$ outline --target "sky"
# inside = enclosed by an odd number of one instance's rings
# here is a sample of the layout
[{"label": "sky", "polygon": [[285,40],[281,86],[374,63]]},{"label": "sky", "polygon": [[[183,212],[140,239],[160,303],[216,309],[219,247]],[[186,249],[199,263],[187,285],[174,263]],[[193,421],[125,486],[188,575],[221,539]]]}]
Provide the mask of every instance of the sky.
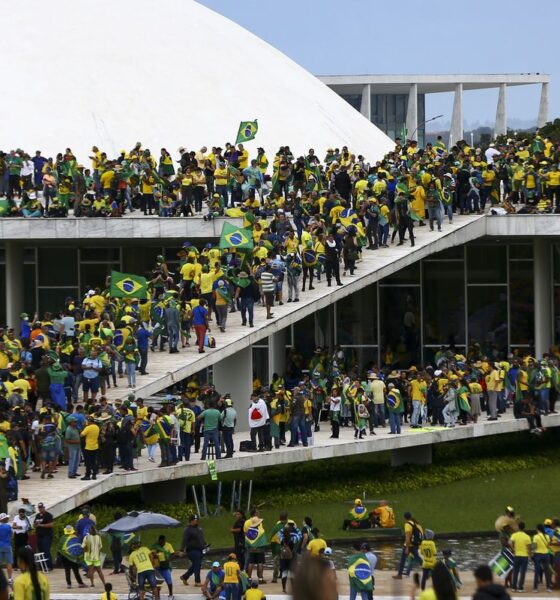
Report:
[{"label": "sky", "polygon": [[[560,19],[560,0],[478,0],[445,2],[429,0],[283,0],[198,0],[203,4],[229,18],[259,36],[316,75],[355,74],[422,74],[548,73],[552,77],[549,92],[550,118],[560,117],[560,62],[557,58],[558,26]],[[536,123],[540,94],[540,86],[508,88],[507,99],[508,125],[513,128]],[[466,130],[481,125],[493,125],[498,93],[497,89],[463,92],[463,110]],[[426,97],[426,118],[440,114],[444,115],[437,127],[443,126],[451,120],[453,94],[432,94]]]}]

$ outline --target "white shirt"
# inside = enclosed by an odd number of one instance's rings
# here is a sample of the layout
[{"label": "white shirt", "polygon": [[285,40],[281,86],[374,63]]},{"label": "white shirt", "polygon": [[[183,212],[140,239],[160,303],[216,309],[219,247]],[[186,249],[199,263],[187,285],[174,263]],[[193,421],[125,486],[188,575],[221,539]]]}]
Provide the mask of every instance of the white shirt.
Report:
[{"label": "white shirt", "polygon": [[490,147],[485,151],[485,156],[487,164],[493,164],[494,162],[494,157],[501,154],[500,153],[500,152],[494,148]]},{"label": "white shirt", "polygon": [[248,419],[250,428],[260,427],[266,424],[266,422],[269,418],[268,408],[265,401],[261,397],[258,400],[250,405],[248,412]]},{"label": "white shirt", "polygon": [[31,528],[29,520],[26,516],[21,520],[18,513],[13,519],[12,524],[16,526],[14,529],[14,534],[23,534],[27,532]]},{"label": "white shirt", "polygon": [[23,177],[31,175],[34,173],[34,163],[30,160],[25,160],[24,159],[23,164],[21,171],[21,176]]},{"label": "white shirt", "polygon": [[334,396],[332,397],[331,397],[329,409],[332,412],[340,412],[341,398],[340,396]]}]

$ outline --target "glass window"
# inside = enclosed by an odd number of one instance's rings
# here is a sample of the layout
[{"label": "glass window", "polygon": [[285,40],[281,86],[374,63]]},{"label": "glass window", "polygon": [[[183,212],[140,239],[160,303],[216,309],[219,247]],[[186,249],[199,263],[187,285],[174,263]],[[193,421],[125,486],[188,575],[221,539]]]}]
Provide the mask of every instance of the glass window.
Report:
[{"label": "glass window", "polygon": [[28,313],[31,317],[37,310],[36,301],[36,270],[34,264],[26,264],[24,267],[24,311]]},{"label": "glass window", "polygon": [[390,364],[402,367],[407,367],[419,361],[420,331],[420,287],[387,287],[380,286],[380,318],[382,362],[387,364],[387,354],[391,355]]},{"label": "glass window", "polygon": [[468,288],[468,328],[469,342],[478,342],[485,346],[495,347],[500,351],[507,351],[507,286],[476,286]]},{"label": "glass window", "polygon": [[456,246],[451,248],[450,248],[431,255],[425,259],[426,261],[439,260],[463,260],[464,254],[463,246]]},{"label": "glass window", "polygon": [[77,286],[78,282],[78,277],[77,248],[39,248],[37,253],[39,264],[39,286]]},{"label": "glass window", "polygon": [[462,261],[449,261],[445,262],[425,261],[424,266],[423,286],[424,294],[423,310],[424,314],[424,344],[465,344],[465,316],[464,271]]},{"label": "glass window", "polygon": [[[423,363],[425,365],[430,365],[435,366],[435,356],[439,349],[439,346],[436,347],[432,346],[424,346]],[[465,346],[461,345],[456,345],[455,348],[456,352],[466,356],[466,351]]]},{"label": "glass window", "polygon": [[6,273],[4,264],[0,264],[0,323],[6,323],[6,292],[5,279]]},{"label": "glass window", "polygon": [[377,345],[377,295],[376,284],[364,288],[337,302],[336,307],[337,333],[337,345]]},{"label": "glass window", "polygon": [[510,261],[510,284],[509,288],[510,298],[510,340],[511,344],[529,344],[533,342],[534,336],[534,300],[533,277],[533,261]]},{"label": "glass window", "polygon": [[560,245],[554,243],[553,248],[553,263],[554,275],[553,279],[554,283],[560,283]]},{"label": "glass window", "polygon": [[396,95],[390,93],[387,97],[387,120],[394,122],[396,117]]},{"label": "glass window", "polygon": [[301,355],[308,359],[312,356],[316,348],[315,337],[315,315],[311,314],[294,324],[294,346]]},{"label": "glass window", "polygon": [[106,277],[111,274],[111,270],[119,270],[119,264],[82,264],[80,268],[82,293],[84,293],[91,289],[98,287],[102,290],[105,289]]},{"label": "glass window", "polygon": [[349,367],[357,365],[360,372],[369,370],[374,366],[379,365],[378,347],[343,347],[345,358],[345,364]]},{"label": "glass window", "polygon": [[361,94],[341,94],[341,97],[357,110],[359,111],[361,107]]},{"label": "glass window", "polygon": [[506,265],[506,245],[492,244],[494,245],[473,245],[467,247],[467,273],[468,283],[506,283],[507,272]]},{"label": "glass window", "polygon": [[39,289],[39,314],[42,314],[46,311],[56,313],[60,311],[64,306],[65,299],[70,296],[71,297],[76,298],[79,292],[77,288],[68,286],[68,288],[45,288]]},{"label": "glass window", "polygon": [[145,276],[155,265],[155,257],[160,254],[162,250],[161,246],[137,246],[135,247],[123,247],[123,253],[122,270],[127,273],[132,273]]},{"label": "glass window", "polygon": [[24,262],[27,263],[35,263],[36,261],[36,249],[34,248],[25,248],[24,251]]},{"label": "glass window", "polygon": [[[425,94],[418,94],[417,97],[418,119],[418,123],[422,123],[426,120],[425,113]],[[420,130],[423,132],[426,129],[422,126]]]},{"label": "glass window", "polygon": [[406,120],[407,102],[407,96],[403,95],[396,95],[396,121],[400,123],[404,122]]},{"label": "glass window", "polygon": [[253,346],[252,350],[253,366],[253,377],[258,377],[262,384],[268,383],[268,347],[257,347]]},{"label": "glass window", "polygon": [[554,305],[555,309],[554,320],[554,326],[555,344],[560,344],[560,286],[554,286]]},{"label": "glass window", "polygon": [[81,248],[80,253],[81,261],[98,262],[120,262],[120,249],[118,248]]},{"label": "glass window", "polygon": [[533,259],[533,244],[509,244],[509,253],[510,259]]},{"label": "glass window", "polygon": [[419,284],[420,262],[417,262],[396,272],[395,273],[384,278],[380,281],[380,285],[409,284]]}]

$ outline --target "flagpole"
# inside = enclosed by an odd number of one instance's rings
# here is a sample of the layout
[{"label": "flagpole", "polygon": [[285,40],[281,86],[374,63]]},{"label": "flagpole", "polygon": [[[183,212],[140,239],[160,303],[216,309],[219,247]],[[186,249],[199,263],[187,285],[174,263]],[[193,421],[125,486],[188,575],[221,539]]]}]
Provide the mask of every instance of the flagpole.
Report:
[{"label": "flagpole", "polygon": [[426,120],[420,123],[411,134],[409,139],[412,139],[417,130],[424,125],[430,122],[438,119],[443,117],[445,115],[441,114]]}]

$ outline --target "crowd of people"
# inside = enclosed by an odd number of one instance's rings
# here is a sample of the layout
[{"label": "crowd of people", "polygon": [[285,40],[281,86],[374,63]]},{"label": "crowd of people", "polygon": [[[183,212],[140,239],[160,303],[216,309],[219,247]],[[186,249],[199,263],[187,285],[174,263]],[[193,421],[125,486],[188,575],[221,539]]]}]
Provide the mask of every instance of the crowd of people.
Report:
[{"label": "crowd of people", "polygon": [[[50,544],[38,546],[48,561],[46,572],[51,572],[55,564],[64,569],[67,589],[72,589],[74,579],[79,588],[87,588],[80,571],[87,575],[90,587],[95,588],[95,573],[105,589],[101,600],[110,600],[113,596],[111,578],[125,574],[130,590],[143,600],[147,591],[157,600],[166,588],[169,600],[173,600],[175,588],[173,574],[177,559],[188,558],[189,568],[178,577],[182,584],[199,588],[202,596],[210,600],[264,600],[265,563],[271,576],[271,584],[280,583],[284,594],[291,590],[294,598],[323,600],[331,595],[310,595],[308,587],[314,578],[315,587],[323,591],[331,586],[336,590],[340,567],[334,563],[333,550],[311,517],[305,517],[300,525],[285,511],[280,512],[277,521],[266,526],[257,508],[253,508],[247,516],[241,508],[235,511],[230,529],[234,548],[223,562],[214,558],[207,572],[203,574],[203,558],[209,546],[198,515],[192,514],[184,530],[179,548],[175,549],[165,535],[154,536],[152,543],[147,543],[134,533],[110,533],[108,542],[114,570],[104,574],[101,564],[103,541],[98,531],[96,517],[88,506],[83,506],[76,522],[67,524],[58,540],[54,562]],[[548,518],[537,525],[532,535],[528,534],[523,521],[509,505],[496,521],[500,545],[498,555],[474,571],[477,589],[473,600],[508,600],[507,588],[517,594],[525,591],[524,583],[529,563],[534,563],[532,592],[560,590],[560,520]],[[410,512],[404,512],[402,524],[403,537],[398,568],[392,579],[400,580],[413,574],[412,597],[419,591],[421,600],[454,600],[463,586],[463,577],[456,559],[450,549],[439,550],[435,533],[421,524]],[[30,532],[35,530],[38,544],[40,530],[50,523],[52,544],[52,517],[42,506],[33,523],[28,507],[24,506],[10,524],[8,515],[0,513],[0,561],[7,567],[8,580],[0,568],[0,593],[13,586],[15,600],[25,600],[24,589],[41,590],[41,600],[49,600],[49,577],[37,569],[31,547]],[[372,600],[378,571],[378,559],[373,542],[358,542],[345,560],[351,599]],[[385,501],[376,510],[395,518]],[[12,581],[12,563],[22,573]],[[504,578],[504,585],[494,583],[494,573]],[[123,516],[116,512],[115,520]]]},{"label": "crowd of people", "polygon": [[[440,226],[445,217],[452,219],[454,211],[465,213],[484,211],[487,205],[515,212],[517,203],[522,212],[558,212],[560,189],[560,147],[547,138],[530,134],[523,140],[506,139],[501,143],[491,143],[487,149],[472,148],[463,140],[447,150],[442,138],[422,149],[416,141],[397,138],[395,150],[374,164],[346,148],[329,149],[322,161],[311,148],[307,154],[296,158],[288,146],[281,147],[270,162],[263,148],[258,148],[253,158],[242,144],[190,150],[181,146],[174,157],[163,147],[157,157],[139,141],[132,150],[122,150],[118,156],[109,156],[97,146],[92,147],[88,167],[81,163],[69,148],[54,157],[45,158],[39,150],[33,155],[21,149],[0,153],[0,191],[2,216],[45,217],[64,217],[71,213],[80,217],[117,217],[139,210],[144,214],[166,217],[204,215],[210,218],[241,208],[263,216],[272,216],[278,208],[293,209],[303,222],[324,210],[320,191],[334,192],[337,203],[366,217],[372,206],[386,206],[404,231],[413,228],[408,219],[422,220],[427,209],[430,224]],[[334,207],[332,195],[328,194],[328,212]]]}]

